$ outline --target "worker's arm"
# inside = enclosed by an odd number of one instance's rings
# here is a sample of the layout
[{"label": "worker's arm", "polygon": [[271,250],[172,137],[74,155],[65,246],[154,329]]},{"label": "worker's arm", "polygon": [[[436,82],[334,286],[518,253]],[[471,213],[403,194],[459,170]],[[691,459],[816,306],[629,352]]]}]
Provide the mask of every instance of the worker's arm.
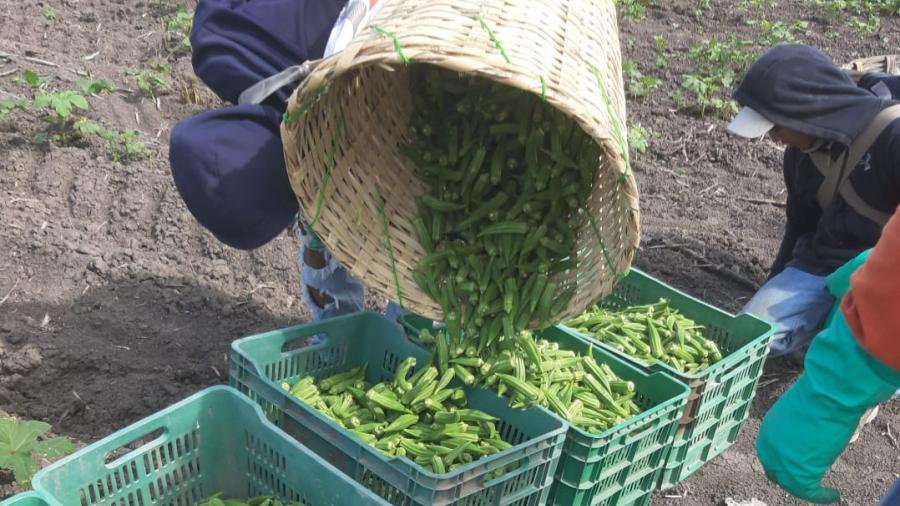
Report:
[{"label": "worker's arm", "polygon": [[900,284],[900,216],[896,212],[891,220],[886,224],[881,237],[864,264],[852,275],[850,283],[851,289],[842,302],[841,308],[851,330],[862,348],[879,361],[899,371],[900,369]]},{"label": "worker's arm", "polygon": [[786,149],[784,156],[784,176],[787,196],[786,203],[786,218],[784,235],[774,262],[770,270],[770,277],[774,276],[783,271],[787,264],[793,257],[793,253],[797,240],[802,236],[814,232],[821,214],[820,210],[817,206],[802,202],[798,195],[798,183],[797,179],[801,176],[800,172],[802,160],[806,158],[801,152],[795,149]]},{"label": "worker's arm", "polygon": [[890,398],[900,386],[900,368],[895,368],[898,352],[896,330],[900,324],[900,270],[895,260],[900,254],[900,217],[896,214],[884,229],[882,237],[873,250],[865,252],[843,269],[837,271],[829,278],[829,287],[838,299],[847,288],[848,270],[863,263],[850,278],[850,290],[843,299],[842,308],[813,342],[807,354],[804,371],[797,381],[774,405],[763,420],[757,442],[757,452],[768,478],[796,496],[815,503],[829,503],[839,500],[838,490],[821,487],[822,478],[848,443],[863,413],[869,408]]}]

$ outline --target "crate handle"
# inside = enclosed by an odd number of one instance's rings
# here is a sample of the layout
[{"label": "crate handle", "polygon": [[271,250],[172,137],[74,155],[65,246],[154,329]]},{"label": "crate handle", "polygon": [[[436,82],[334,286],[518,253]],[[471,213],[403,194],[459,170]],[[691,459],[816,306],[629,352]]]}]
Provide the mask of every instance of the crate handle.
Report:
[{"label": "crate handle", "polygon": [[623,445],[628,445],[645,437],[648,435],[653,433],[660,424],[662,420],[659,416],[655,416],[650,420],[646,421],[642,426],[631,431],[624,436],[623,441]]},{"label": "crate handle", "polygon": [[322,334],[324,338],[322,342],[318,345],[313,347],[326,346],[330,340],[330,336],[327,331],[335,321],[331,319],[322,320],[308,323],[295,327],[292,332],[287,332],[281,336],[283,337],[280,347],[282,354],[289,352],[286,348],[292,343],[316,334]]},{"label": "crate handle", "polygon": [[[519,459],[519,464],[516,469],[508,471],[497,477],[490,480],[483,484],[483,488],[490,488],[500,483],[508,481],[512,478],[528,471],[531,467],[531,460],[532,458],[529,454]],[[504,464],[498,467],[502,467],[509,464]]]},{"label": "crate handle", "polygon": [[[138,432],[128,432],[112,438],[104,444],[101,452],[97,452],[97,455],[102,455],[105,467],[111,469],[118,467],[123,463],[133,459],[146,452],[149,447],[158,446],[160,442],[166,440],[170,432],[170,428],[163,426],[156,426],[147,428]],[[151,440],[134,449],[127,448],[137,442],[148,438]]]}]

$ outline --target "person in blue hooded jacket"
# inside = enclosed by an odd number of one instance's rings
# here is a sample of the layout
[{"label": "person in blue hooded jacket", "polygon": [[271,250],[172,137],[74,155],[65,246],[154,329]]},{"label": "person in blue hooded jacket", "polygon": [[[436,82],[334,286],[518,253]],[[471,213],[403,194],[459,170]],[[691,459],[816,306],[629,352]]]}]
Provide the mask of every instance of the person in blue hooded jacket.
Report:
[{"label": "person in blue hooded jacket", "polygon": [[[822,53],[813,47],[795,44],[783,44],[771,48],[752,65],[732,97],[742,108],[727,129],[733,133],[746,138],[760,138],[766,135],[785,146],[783,168],[787,197],[784,235],[768,280],[741,310],[773,322],[777,328],[770,346],[770,356],[800,354],[820,330],[836,299],[826,290],[826,277],[878,241],[884,224],[900,202],[900,116],[885,110],[896,104],[886,83],[875,74],[865,76],[859,85]],[[875,129],[876,119],[883,110],[881,124]]]},{"label": "person in blue hooded jacket", "polygon": [[[280,135],[280,123],[292,90],[291,86],[281,87],[258,104],[239,104],[240,95],[250,87],[295,65],[323,57],[331,32],[347,0],[199,0],[190,35],[193,68],[198,77],[229,106],[200,113],[177,124],[170,135],[170,163],[175,184],[191,214],[221,242],[238,249],[251,250],[266,244],[288,229],[292,229],[300,241],[298,259],[301,275],[302,295],[315,320],[364,310],[364,286],[332,257],[303,222],[297,201],[289,183]],[[394,317],[399,309],[392,304],[388,308]]]}]

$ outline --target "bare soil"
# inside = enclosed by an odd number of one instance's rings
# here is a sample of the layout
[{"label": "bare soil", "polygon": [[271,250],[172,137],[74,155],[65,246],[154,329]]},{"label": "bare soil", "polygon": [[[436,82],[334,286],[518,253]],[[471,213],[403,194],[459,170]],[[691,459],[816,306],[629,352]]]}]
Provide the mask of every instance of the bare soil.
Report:
[{"label": "bare soil", "polygon": [[[0,357],[0,410],[52,423],[54,431],[89,443],[206,386],[227,381],[228,344],[236,338],[305,321],[309,315],[299,298],[295,240],[287,233],[258,251],[242,252],[223,247],[191,218],[174,187],[168,166],[168,134],[178,120],[221,103],[192,76],[189,55],[165,43],[163,24],[174,2],[119,0],[53,0],[48,2],[0,0],[0,98],[31,98],[32,91],[18,79],[27,68],[49,77],[48,90],[72,89],[85,76],[112,80],[121,90],[91,99],[87,116],[108,128],[139,130],[151,154],[130,164],[110,160],[105,143],[96,138],[79,147],[37,145],[31,141],[43,125],[34,112],[20,111],[0,123]],[[642,20],[621,20],[623,54],[662,82],[647,98],[629,101],[630,120],[652,130],[649,151],[635,156],[635,170],[641,191],[642,243],[635,265],[711,304],[734,312],[763,280],[780,241],[783,209],[760,200],[784,201],[779,148],[770,142],[741,142],[727,136],[723,118],[678,112],[670,95],[692,69],[687,50],[707,37],[721,40],[728,34],[755,41],[760,30],[744,22],[749,19],[810,23],[800,39],[817,46],[839,62],[858,57],[895,52],[900,40],[900,18],[885,18],[876,34],[860,35],[841,20],[830,19],[802,0],[782,0],[777,7],[754,11],[733,2],[713,0],[709,9],[693,15],[700,2],[673,1],[650,7]],[[655,498],[653,505],[720,505],[729,497],[740,501],[756,497],[771,506],[801,504],[766,482],[752,449],[761,416],[797,375],[796,365],[771,360],[739,443],[679,487]],[[900,473],[900,405],[890,403],[841,458],[826,481],[844,491],[844,505],[872,506]],[[125,69],[141,67],[152,57],[171,64],[171,93],[155,99],[140,93]],[[665,36],[671,56],[666,68],[656,68],[653,36]],[[43,5],[53,7],[55,20],[43,15]],[[383,301],[371,296],[370,307],[382,307]]]}]

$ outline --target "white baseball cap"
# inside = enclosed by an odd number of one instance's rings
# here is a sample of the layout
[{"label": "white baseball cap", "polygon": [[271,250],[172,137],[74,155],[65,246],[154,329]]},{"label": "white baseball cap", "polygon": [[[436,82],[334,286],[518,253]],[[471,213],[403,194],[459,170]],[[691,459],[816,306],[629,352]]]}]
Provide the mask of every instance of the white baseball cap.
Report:
[{"label": "white baseball cap", "polygon": [[736,135],[747,138],[760,138],[771,130],[776,125],[754,110],[748,107],[743,107],[728,126],[727,130]]}]

